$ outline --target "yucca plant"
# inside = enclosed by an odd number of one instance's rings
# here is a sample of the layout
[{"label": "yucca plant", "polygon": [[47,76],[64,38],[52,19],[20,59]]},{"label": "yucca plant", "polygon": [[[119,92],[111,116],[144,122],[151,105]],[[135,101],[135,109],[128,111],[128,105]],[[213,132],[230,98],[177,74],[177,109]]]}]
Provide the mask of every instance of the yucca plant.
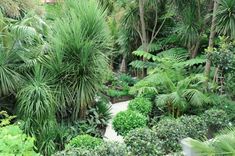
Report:
[{"label": "yucca plant", "polygon": [[[67,13],[60,19],[56,21],[52,38],[52,43],[54,48],[50,59],[45,64],[52,73],[56,76],[58,93],[57,91],[57,102],[61,104],[61,106],[70,106],[72,113],[73,119],[78,119],[80,113],[80,117],[84,117],[87,107],[93,104],[95,99],[95,95],[99,92],[105,74],[108,66],[107,55],[108,55],[109,37],[108,28],[105,19],[105,11],[101,9],[95,0],[83,1],[70,0],[66,3]],[[65,111],[66,107],[60,107]]]},{"label": "yucca plant", "polygon": [[50,75],[41,67],[37,64],[32,74],[28,74],[27,79],[25,83],[22,87],[17,94],[18,117],[24,121],[23,127],[26,133],[36,137],[37,141],[36,143],[40,152],[49,154],[52,153],[52,150],[48,150],[48,148],[52,149],[53,145],[53,140],[51,144],[51,142],[53,135],[51,134],[53,129],[55,125],[55,113],[56,109],[55,100],[54,101],[52,86],[50,85],[51,79]]}]

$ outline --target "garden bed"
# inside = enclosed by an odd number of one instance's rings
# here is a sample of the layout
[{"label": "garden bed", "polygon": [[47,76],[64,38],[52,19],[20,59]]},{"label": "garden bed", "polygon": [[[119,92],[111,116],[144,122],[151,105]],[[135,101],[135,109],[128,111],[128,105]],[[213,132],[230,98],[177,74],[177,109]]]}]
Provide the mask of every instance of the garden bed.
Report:
[{"label": "garden bed", "polygon": [[112,104],[118,103],[121,102],[128,101],[134,98],[132,97],[134,96],[128,95],[120,97],[110,97],[110,100]]}]

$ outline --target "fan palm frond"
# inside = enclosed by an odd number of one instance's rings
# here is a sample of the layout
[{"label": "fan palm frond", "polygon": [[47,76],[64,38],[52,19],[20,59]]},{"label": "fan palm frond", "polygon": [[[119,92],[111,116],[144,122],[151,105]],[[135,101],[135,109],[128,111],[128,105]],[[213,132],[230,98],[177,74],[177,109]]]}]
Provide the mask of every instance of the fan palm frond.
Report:
[{"label": "fan palm frond", "polygon": [[23,78],[21,74],[17,72],[14,68],[17,66],[16,61],[17,61],[16,54],[13,52],[8,53],[5,51],[4,51],[3,47],[0,47],[0,89],[0,95],[3,96],[16,93],[16,91],[21,83],[22,83]]},{"label": "fan palm frond", "polygon": [[200,91],[196,89],[186,89],[183,94],[184,97],[188,98],[191,105],[197,106],[201,106],[208,102],[208,98],[205,94]]}]

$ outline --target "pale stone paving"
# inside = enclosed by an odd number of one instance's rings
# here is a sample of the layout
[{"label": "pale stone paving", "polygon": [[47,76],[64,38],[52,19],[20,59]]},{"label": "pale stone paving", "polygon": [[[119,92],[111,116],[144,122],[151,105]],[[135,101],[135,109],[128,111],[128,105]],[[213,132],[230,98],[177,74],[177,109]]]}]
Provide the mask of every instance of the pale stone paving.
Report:
[{"label": "pale stone paving", "polygon": [[105,134],[104,138],[105,136],[105,140],[113,141],[122,142],[123,142],[123,137],[119,135],[117,135],[117,134],[113,128],[112,125],[112,120],[115,115],[120,112],[123,111],[127,110],[128,105],[129,101],[125,101],[127,102],[122,102],[114,104],[112,104],[111,112],[113,117],[112,118],[109,122],[109,124],[106,130]]}]

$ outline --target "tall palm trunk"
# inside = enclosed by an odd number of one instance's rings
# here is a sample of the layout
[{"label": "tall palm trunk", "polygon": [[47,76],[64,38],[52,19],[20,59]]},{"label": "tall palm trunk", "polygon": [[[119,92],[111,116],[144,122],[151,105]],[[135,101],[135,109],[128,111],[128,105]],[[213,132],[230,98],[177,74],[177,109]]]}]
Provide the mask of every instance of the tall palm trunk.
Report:
[{"label": "tall palm trunk", "polygon": [[[145,0],[139,0],[139,6],[140,18],[141,26],[142,42],[143,49],[146,53],[148,51],[148,47],[147,49],[148,44],[147,35],[146,28],[146,24],[144,18],[144,10]],[[144,77],[147,76],[147,69],[144,68],[142,72],[142,76]],[[145,61],[144,59],[143,57],[143,61]]]},{"label": "tall palm trunk", "polygon": [[[209,49],[212,49],[214,46],[214,40],[216,32],[216,14],[218,7],[218,1],[220,0],[214,0],[213,13],[211,28],[209,40]],[[210,58],[208,58],[206,63],[205,70],[205,76],[209,79],[211,65],[211,61]]]},{"label": "tall palm trunk", "polygon": [[125,73],[127,72],[127,66],[126,57],[124,54],[122,60],[120,67],[120,72]]}]

